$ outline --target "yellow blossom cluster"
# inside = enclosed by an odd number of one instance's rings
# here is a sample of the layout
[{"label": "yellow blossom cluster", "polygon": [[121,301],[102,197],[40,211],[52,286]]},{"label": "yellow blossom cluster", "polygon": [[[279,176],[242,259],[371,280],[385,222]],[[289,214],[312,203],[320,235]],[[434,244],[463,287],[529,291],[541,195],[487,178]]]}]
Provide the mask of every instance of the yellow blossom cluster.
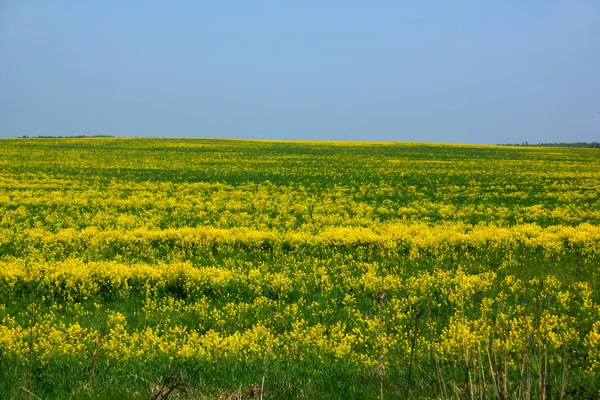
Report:
[{"label": "yellow blossom cluster", "polygon": [[456,145],[405,143],[301,142],[169,139],[33,139],[0,141],[0,367],[0,391],[23,387],[49,398],[72,397],[73,393],[43,392],[46,382],[63,382],[65,387],[91,387],[129,375],[153,379],[169,370],[186,370],[191,364],[206,367],[206,383],[235,371],[262,371],[249,379],[256,383],[279,376],[281,387],[290,388],[294,375],[298,382],[358,382],[408,398],[418,386],[425,397],[516,398],[583,396],[600,384],[600,163],[597,149]]}]

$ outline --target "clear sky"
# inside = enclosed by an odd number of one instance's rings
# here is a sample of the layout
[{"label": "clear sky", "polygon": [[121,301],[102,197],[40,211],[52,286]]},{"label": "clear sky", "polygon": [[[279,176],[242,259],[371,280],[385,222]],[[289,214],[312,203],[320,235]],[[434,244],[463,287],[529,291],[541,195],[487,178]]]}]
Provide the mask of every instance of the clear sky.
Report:
[{"label": "clear sky", "polygon": [[105,134],[131,136],[420,141],[479,143],[587,141],[600,140],[600,0],[421,1],[160,1],[58,1],[0,0],[0,136]]}]

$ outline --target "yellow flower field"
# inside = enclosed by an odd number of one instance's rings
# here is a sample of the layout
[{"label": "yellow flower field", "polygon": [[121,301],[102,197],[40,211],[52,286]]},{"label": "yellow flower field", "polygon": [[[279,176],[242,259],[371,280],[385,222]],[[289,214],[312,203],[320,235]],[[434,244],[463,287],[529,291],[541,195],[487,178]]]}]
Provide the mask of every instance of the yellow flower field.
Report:
[{"label": "yellow flower field", "polygon": [[600,152],[596,149],[455,145],[404,143],[314,142],[108,138],[102,139],[19,139],[0,142],[0,398],[24,398],[29,390],[42,398],[151,398],[167,387],[172,398],[224,398],[238,390],[250,398],[278,398],[539,398],[594,398],[600,395]]}]

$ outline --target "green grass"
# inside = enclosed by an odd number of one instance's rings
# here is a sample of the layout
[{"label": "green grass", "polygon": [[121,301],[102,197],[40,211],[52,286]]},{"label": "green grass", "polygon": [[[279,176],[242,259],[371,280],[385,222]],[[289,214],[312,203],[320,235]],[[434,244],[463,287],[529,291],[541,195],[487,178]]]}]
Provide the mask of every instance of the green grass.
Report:
[{"label": "green grass", "polygon": [[[423,398],[526,398],[526,376],[530,376],[532,397],[598,398],[600,348],[591,343],[600,315],[600,154],[597,149],[385,143],[259,142],[231,140],[66,138],[0,140],[0,322],[0,395],[0,399],[28,398],[27,390],[44,399],[158,398],[174,387],[169,398],[259,398],[264,377],[263,398],[356,398]],[[159,348],[170,329],[181,327],[202,336],[215,332],[234,341],[208,356],[183,357]],[[119,312],[126,319],[124,343],[151,328],[157,344],[140,357],[118,357],[106,343],[119,335],[111,319]],[[457,320],[491,328],[477,355],[448,345]],[[101,339],[81,337],[82,350],[72,355],[47,334],[49,327],[60,333],[75,323]],[[235,350],[236,334],[250,331],[260,325],[273,334],[275,345],[263,337],[252,337],[248,346],[259,350]],[[525,346],[518,322],[530,315],[535,330]],[[338,357],[335,345],[348,339],[352,349]],[[387,234],[396,227],[406,228],[409,236]],[[543,321],[548,316],[567,319],[555,325]],[[505,352],[493,340],[517,346]],[[328,241],[322,238],[332,230],[340,236]],[[127,274],[147,267],[157,273]],[[562,339],[568,329],[576,331],[576,338]],[[505,313],[514,325],[502,322]],[[560,339],[551,340],[544,328]]]}]

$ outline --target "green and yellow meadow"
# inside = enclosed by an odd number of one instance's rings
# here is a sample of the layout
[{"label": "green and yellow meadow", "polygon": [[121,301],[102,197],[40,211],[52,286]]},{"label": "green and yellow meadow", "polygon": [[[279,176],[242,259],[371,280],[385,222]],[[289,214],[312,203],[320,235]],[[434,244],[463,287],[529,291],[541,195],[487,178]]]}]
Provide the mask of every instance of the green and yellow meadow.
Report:
[{"label": "green and yellow meadow", "polygon": [[106,138],[102,139],[17,139],[0,141],[0,398],[125,398],[265,398],[387,398],[484,399],[599,398],[600,390],[600,149],[349,142],[301,142]]}]

